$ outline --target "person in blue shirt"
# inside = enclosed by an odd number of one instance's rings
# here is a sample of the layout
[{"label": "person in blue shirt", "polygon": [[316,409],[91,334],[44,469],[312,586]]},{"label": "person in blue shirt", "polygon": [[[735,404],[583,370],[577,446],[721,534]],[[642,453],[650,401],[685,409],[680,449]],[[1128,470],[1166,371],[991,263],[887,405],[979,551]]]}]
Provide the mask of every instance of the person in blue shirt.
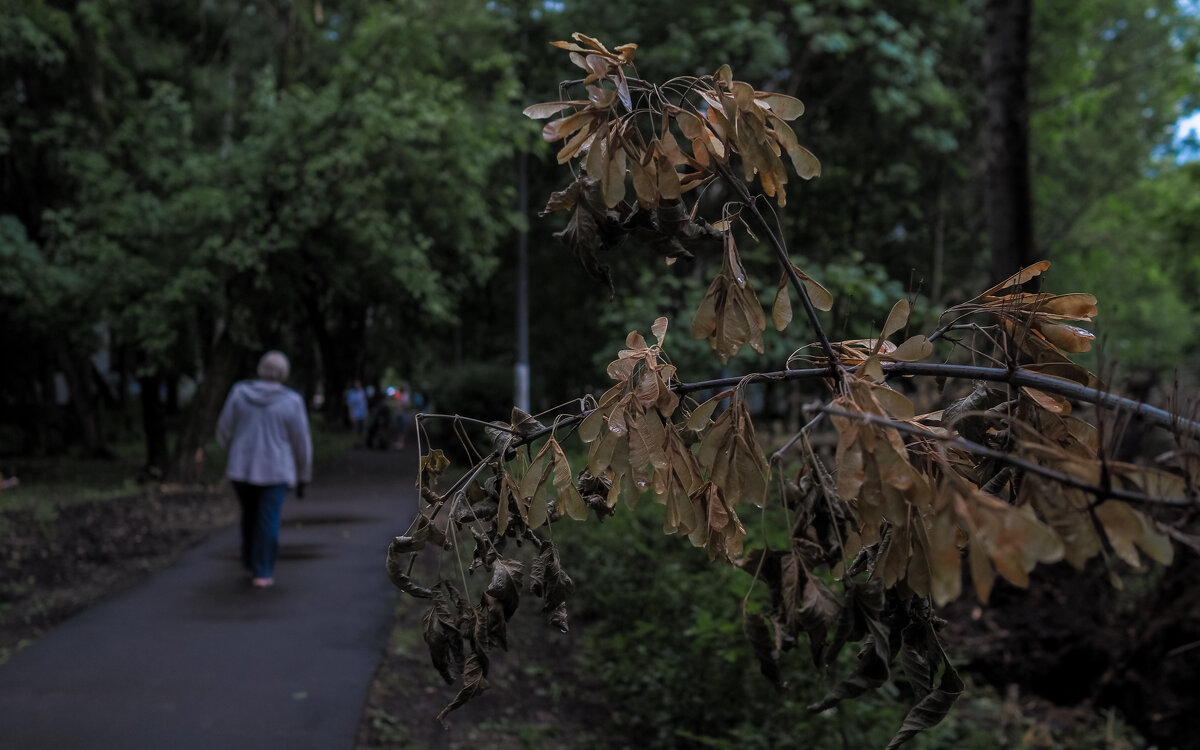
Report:
[{"label": "person in blue shirt", "polygon": [[367,397],[360,380],[355,380],[353,387],[346,392],[345,401],[347,406],[349,418],[354,431],[360,437],[364,435],[368,416],[368,404]]},{"label": "person in blue shirt", "polygon": [[274,585],[273,571],[277,556],[282,505],[289,487],[295,487],[299,498],[312,476],[312,442],[303,396],[282,384],[289,374],[289,363],[283,352],[271,351],[263,355],[258,366],[258,379],[235,383],[223,407],[217,424],[217,440],[228,452],[227,478],[231,479],[241,507],[242,563],[252,574],[251,584],[258,589]]}]

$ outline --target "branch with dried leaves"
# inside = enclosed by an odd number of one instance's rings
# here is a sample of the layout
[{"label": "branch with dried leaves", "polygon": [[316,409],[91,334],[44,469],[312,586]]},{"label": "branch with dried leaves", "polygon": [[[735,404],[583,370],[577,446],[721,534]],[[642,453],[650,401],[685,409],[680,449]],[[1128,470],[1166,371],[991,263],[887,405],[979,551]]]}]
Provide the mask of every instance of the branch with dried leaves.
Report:
[{"label": "branch with dried leaves", "polygon": [[[645,498],[664,506],[664,529],[747,571],[770,592],[766,611],[745,613],[744,632],[768,679],[780,682],[782,653],[807,641],[816,668],[831,668],[847,643],[862,642],[857,668],[810,708],[818,712],[879,687],[901,669],[916,699],[889,746],[897,747],[944,717],[964,687],[939,641],[934,609],[962,595],[965,568],[978,598],[986,603],[998,577],[1024,587],[1036,565],[1065,560],[1078,568],[1100,556],[1117,580],[1118,565],[1144,570],[1146,558],[1169,565],[1175,539],[1189,539],[1169,522],[1200,507],[1200,422],[1116,395],[1067,355],[1087,350],[1093,335],[1080,326],[1098,314],[1095,296],[1025,291],[1050,265],[1038,262],[947,312],[934,332],[890,341],[910,325],[911,303],[898,300],[876,338],[830,341],[818,314],[832,308],[833,295],[793,263],[778,228],[766,219],[748,183],[785,205],[786,158],[803,180],[820,175],[820,164],[788,125],[805,110],[800,100],[738,82],[727,65],[708,76],[678,78],[656,85],[632,73],[636,44],[609,49],[591,37],[578,34],[556,43],[587,76],[563,87],[582,91],[579,98],[533,105],[525,114],[550,121],[542,130],[546,142],[563,141],[557,161],[574,166],[575,181],[550,197],[544,213],[567,210],[571,217],[560,235],[590,273],[611,285],[602,257],[629,238],[659,250],[668,265],[710,252],[721,262],[692,319],[691,336],[707,340],[722,362],[750,348],[761,353],[767,315],[743,264],[736,232],[765,237],[781,270],[770,320],[781,333],[792,323],[791,293],[798,295],[816,342],[796,350],[785,369],[717,380],[682,382],[665,349],[667,318],[653,322],[650,341],[634,330],[607,371],[614,384],[589,407],[555,417],[551,426],[515,409],[510,424],[463,420],[455,428],[475,462],[447,491],[436,487],[449,462],[439,449],[422,456],[418,484],[425,504],[409,531],[389,547],[388,573],[403,592],[432,601],[424,630],[432,661],[443,678],[462,687],[438,719],[486,689],[490,651],[507,646],[505,631],[528,582],[548,623],[565,632],[572,582],[546,529],[563,520],[602,519]],[[745,394],[753,382],[823,383],[830,401],[809,407],[815,418],[767,462]],[[1134,416],[1172,431],[1178,445],[1164,469],[1118,462],[1103,453],[1101,431],[1072,414],[1072,401]],[[923,416],[895,385],[910,377],[969,380],[974,389]],[[782,505],[789,543],[746,550],[741,509]],[[454,557],[460,580],[421,585],[411,578],[418,553],[429,547]],[[1003,366],[926,362],[951,330],[982,339],[954,343]],[[702,190],[719,179],[740,198],[711,223],[700,214]],[[818,452],[807,437],[824,416],[838,433],[835,451]],[[584,466],[573,466],[560,439],[574,433],[586,449]],[[491,574],[476,596],[469,594],[466,573],[479,568]],[[798,442],[802,449],[798,470],[781,459]],[[485,428],[481,447],[469,442],[466,425]],[[705,391],[716,392],[702,403],[688,397]]]}]

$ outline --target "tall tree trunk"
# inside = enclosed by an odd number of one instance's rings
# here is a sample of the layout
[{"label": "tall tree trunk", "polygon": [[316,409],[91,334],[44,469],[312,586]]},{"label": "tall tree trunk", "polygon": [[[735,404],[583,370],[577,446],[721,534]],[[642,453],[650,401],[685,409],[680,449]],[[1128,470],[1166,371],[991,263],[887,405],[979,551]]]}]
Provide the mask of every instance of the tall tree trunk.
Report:
[{"label": "tall tree trunk", "polygon": [[178,482],[194,482],[200,478],[204,460],[204,448],[214,431],[217,419],[226,397],[237,376],[242,360],[242,350],[230,341],[227,334],[223,332],[218,334],[205,360],[204,370],[185,415],[185,421],[179,437],[169,477]]},{"label": "tall tree trunk", "polygon": [[358,361],[365,346],[365,311],[348,310],[344,312],[346,323],[336,337],[331,333],[326,315],[324,315],[314,294],[309,294],[304,301],[309,327],[315,339],[320,358],[325,400],[323,408],[325,419],[329,424],[347,426],[348,415],[343,403],[343,393],[351,378],[351,372],[359,373]]},{"label": "tall tree trunk", "polygon": [[146,444],[146,472],[161,478],[165,476],[169,468],[169,456],[165,409],[160,394],[161,377],[157,376],[138,377],[142,413],[142,421]]},{"label": "tall tree trunk", "polygon": [[79,430],[79,436],[84,456],[91,458],[111,458],[111,453],[105,448],[100,428],[98,411],[90,390],[84,368],[76,359],[64,340],[58,339],[53,344],[57,365],[66,382],[72,409],[75,415]]},{"label": "tall tree trunk", "polygon": [[987,106],[986,145],[987,157],[985,187],[987,226],[991,249],[991,272],[995,281],[1004,278],[1031,263],[1034,253],[1033,213],[1029,158],[1029,70],[1032,0],[986,0],[987,40],[983,63]]},{"label": "tall tree trunk", "polygon": [[166,413],[174,416],[180,412],[179,393],[179,377],[178,373],[171,371],[159,376],[166,384],[166,398],[163,405]]}]

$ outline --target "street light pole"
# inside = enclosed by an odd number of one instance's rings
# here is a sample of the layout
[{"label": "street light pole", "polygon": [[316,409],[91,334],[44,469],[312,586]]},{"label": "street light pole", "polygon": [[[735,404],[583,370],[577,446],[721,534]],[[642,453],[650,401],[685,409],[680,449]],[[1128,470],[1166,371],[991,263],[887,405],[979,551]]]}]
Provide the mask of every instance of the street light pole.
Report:
[{"label": "street light pole", "polygon": [[517,343],[516,362],[514,369],[514,405],[525,412],[530,412],[529,317],[528,292],[528,192],[527,153],[523,150],[517,154],[518,168],[518,180],[517,211],[524,221],[518,231],[516,267],[516,305],[517,309],[516,332]]}]

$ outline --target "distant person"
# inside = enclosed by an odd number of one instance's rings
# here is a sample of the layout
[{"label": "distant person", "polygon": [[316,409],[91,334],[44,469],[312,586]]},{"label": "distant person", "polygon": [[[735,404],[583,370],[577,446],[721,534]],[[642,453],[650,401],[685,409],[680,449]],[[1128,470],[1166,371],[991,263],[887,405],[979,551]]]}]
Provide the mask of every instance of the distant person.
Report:
[{"label": "distant person", "polygon": [[393,449],[402,451],[405,447],[405,440],[408,422],[408,413],[411,403],[411,397],[408,389],[405,387],[397,390],[395,394],[394,417],[394,434]]},{"label": "distant person", "polygon": [[360,381],[356,379],[352,388],[347,391],[345,399],[351,424],[356,435],[364,436],[368,418],[368,407],[367,396]]},{"label": "distant person", "polygon": [[282,352],[270,351],[263,355],[258,365],[258,380],[242,381],[235,384],[224,405],[217,426],[217,441],[228,450],[227,476],[231,479],[241,506],[242,564],[252,575],[251,586],[265,588],[274,585],[273,570],[276,562],[282,505],[289,487],[296,487],[297,497],[303,497],[304,486],[312,480],[312,444],[303,396],[282,384],[289,374],[289,361]]},{"label": "distant person", "polygon": [[371,409],[366,441],[366,445],[369,449],[380,450],[387,450],[390,446],[393,439],[394,425],[394,411],[391,404],[392,397],[384,397]]}]

